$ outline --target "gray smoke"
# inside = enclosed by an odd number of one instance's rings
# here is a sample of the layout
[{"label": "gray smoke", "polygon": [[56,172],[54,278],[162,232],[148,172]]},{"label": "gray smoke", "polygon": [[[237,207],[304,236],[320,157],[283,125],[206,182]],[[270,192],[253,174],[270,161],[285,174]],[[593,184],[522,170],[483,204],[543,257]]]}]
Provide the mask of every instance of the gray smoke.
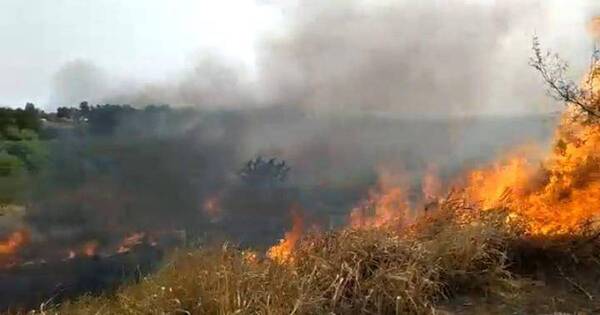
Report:
[{"label": "gray smoke", "polygon": [[[543,87],[527,64],[534,27],[544,26],[556,18],[549,2],[534,1],[487,4],[456,1],[388,2],[349,0],[345,1],[306,1],[269,4],[282,10],[283,30],[258,42],[256,67],[252,69],[213,53],[201,56],[193,66],[163,81],[144,84],[137,82],[124,83],[123,78],[84,62],[70,63],[56,77],[58,101],[78,103],[78,96],[95,103],[115,103],[136,105],[161,104],[191,106],[172,114],[151,111],[138,115],[120,117],[112,138],[79,139],[56,148],[60,165],[79,165],[49,176],[49,188],[65,182],[64,193],[41,194],[38,223],[46,227],[47,213],[55,213],[57,222],[79,216],[90,225],[77,224],[83,233],[89,231],[142,230],[164,227],[203,231],[214,227],[201,205],[219,195],[229,212],[220,230],[231,229],[230,234],[243,233],[238,239],[251,242],[259,235],[278,235],[282,227],[269,220],[287,216],[292,202],[323,216],[347,211],[376,181],[378,167],[401,169],[417,188],[420,176],[430,163],[436,165],[444,177],[489,160],[522,141],[547,142],[554,123],[553,117],[488,118],[468,119],[447,116],[537,110],[530,104],[545,103]],[[281,157],[293,165],[288,187],[293,193],[274,204],[252,204],[257,200],[271,200],[239,189],[235,172],[248,160],[260,155]],[[587,41],[572,35],[580,44],[570,45],[568,51],[585,57]],[[576,7],[571,18],[581,22],[581,36],[585,37],[583,11]],[[563,29],[548,35],[550,46],[563,37]],[[258,220],[252,235],[244,234],[248,220]],[[279,228],[267,231],[273,225]]]},{"label": "gray smoke", "polygon": [[[409,115],[441,116],[451,114],[509,113],[539,111],[547,101],[535,75],[527,66],[532,36],[536,33],[551,47],[557,49],[573,60],[585,60],[591,44],[586,37],[584,26],[591,12],[600,12],[600,5],[587,1],[573,2],[569,12],[561,12],[563,29],[557,29],[555,25],[557,3],[553,1],[504,1],[495,3],[455,1],[406,1],[392,2],[351,0],[347,1],[291,1],[266,4],[282,10],[283,28],[276,34],[266,34],[261,42],[257,43],[257,62],[254,70],[213,53],[202,57],[188,69],[163,81],[150,84],[132,83],[123,87],[122,80],[110,80],[115,83],[107,92],[100,89],[90,91],[87,85],[66,83],[65,80],[82,81],[72,76],[59,76],[57,86],[74,88],[75,92],[62,92],[69,96],[87,96],[91,102],[127,103],[142,106],[150,103],[192,106],[204,108],[235,108],[265,105],[296,105],[315,111],[381,111]],[[574,66],[576,75],[583,69],[583,64],[576,62]]]},{"label": "gray smoke", "polygon": [[64,64],[57,72],[54,76],[52,87],[51,103],[61,106],[73,106],[77,105],[82,101],[92,97],[105,94],[109,85],[108,75],[101,69],[92,62],[87,60],[77,59]]}]

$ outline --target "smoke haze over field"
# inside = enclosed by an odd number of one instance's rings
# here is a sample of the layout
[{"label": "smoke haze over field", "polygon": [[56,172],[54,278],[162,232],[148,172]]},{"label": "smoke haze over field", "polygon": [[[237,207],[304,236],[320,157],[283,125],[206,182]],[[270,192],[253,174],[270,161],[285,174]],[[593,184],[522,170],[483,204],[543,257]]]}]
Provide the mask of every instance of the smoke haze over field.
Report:
[{"label": "smoke haze over field", "polygon": [[[57,2],[8,1],[1,21],[22,28],[7,39],[7,57],[0,64],[4,77],[0,80],[1,102],[15,106],[31,98],[47,108],[76,105],[83,97],[93,103],[106,102],[145,105],[149,103],[197,106],[203,108],[234,108],[277,104],[296,105],[318,111],[359,110],[387,111],[407,115],[430,115],[496,113],[516,113],[551,110],[538,82],[527,66],[531,37],[536,32],[545,44],[570,60],[586,60],[592,44],[584,31],[589,18],[600,11],[600,4],[593,0],[569,1],[399,1],[245,1],[201,2],[175,1],[171,4],[149,1],[118,4],[105,1],[83,4],[73,1],[64,0]],[[577,76],[583,68],[583,62],[572,65]],[[37,6],[36,12],[28,11],[29,6]],[[14,16],[27,17],[17,21]]]},{"label": "smoke haze over field", "polygon": [[382,0],[195,0],[94,0],[5,0],[0,7],[0,41],[4,45],[0,64],[0,105],[17,106],[31,100],[46,113],[28,105],[26,110],[5,110],[0,151],[0,198],[17,209],[0,217],[0,245],[7,243],[4,258],[0,249],[0,267],[40,260],[61,262],[82,256],[107,257],[119,252],[129,238],[161,248],[160,237],[173,234],[194,244],[227,241],[250,247],[272,246],[282,237],[296,216],[302,216],[306,227],[333,229],[350,224],[357,208],[365,215],[374,196],[390,188],[403,194],[393,207],[428,212],[453,189],[469,179],[469,171],[498,160],[524,145],[532,163],[541,163],[539,152],[548,152],[559,115],[553,112],[563,107],[545,96],[543,84],[528,65],[534,33],[544,45],[573,62],[570,74],[576,81],[586,69],[597,26],[591,18],[600,13],[599,1],[509,0],[388,1]]},{"label": "smoke haze over field", "polygon": [[[404,175],[414,189],[429,165],[435,165],[443,178],[484,162],[525,141],[546,144],[555,121],[549,116],[506,118],[468,118],[451,116],[549,111],[543,88],[527,65],[534,30],[553,48],[563,50],[566,58],[586,62],[591,43],[585,31],[591,12],[599,7],[592,1],[573,2],[567,6],[557,1],[448,1],[390,2],[355,0],[335,1],[235,2],[164,5],[152,1],[121,4],[86,4],[65,0],[54,6],[42,1],[43,14],[34,13],[22,22],[25,34],[37,21],[49,27],[36,36],[43,39],[42,60],[36,61],[31,50],[21,58],[56,68],[48,78],[49,90],[47,107],[76,105],[80,102],[144,105],[170,104],[177,109],[154,107],[137,110],[115,106],[96,108],[88,114],[89,123],[72,122],[59,141],[49,143],[50,167],[31,182],[29,222],[48,239],[65,237],[70,240],[104,237],[106,244],[130,231],[182,228],[200,233],[219,221],[203,212],[203,204],[221,198],[228,223],[217,227],[243,241],[271,242],[283,230],[292,202],[325,216],[330,212],[345,213],[378,179],[377,169],[388,168]],[[259,155],[280,157],[293,165],[287,193],[256,192],[240,183],[237,173],[245,162]],[[271,229],[250,231],[235,228],[252,219],[257,220],[252,227]],[[22,16],[27,1],[9,4]],[[73,10],[53,17],[57,7]],[[182,62],[181,55],[195,56],[190,63]],[[205,37],[196,38],[192,29],[197,27]],[[30,72],[14,72],[25,80]],[[142,7],[148,20],[139,20]],[[573,65],[576,71],[584,68],[582,63]],[[202,39],[213,44],[201,47]],[[10,47],[9,53],[14,54],[18,47]],[[179,48],[178,58],[170,59]],[[61,63],[50,62],[52,55]]]}]

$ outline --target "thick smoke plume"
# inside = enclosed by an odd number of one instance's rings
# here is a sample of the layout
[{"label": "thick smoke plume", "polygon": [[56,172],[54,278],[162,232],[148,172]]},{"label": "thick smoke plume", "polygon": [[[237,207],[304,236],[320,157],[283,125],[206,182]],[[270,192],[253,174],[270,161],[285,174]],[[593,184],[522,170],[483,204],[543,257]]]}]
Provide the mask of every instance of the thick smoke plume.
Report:
[{"label": "thick smoke plume", "polygon": [[[215,54],[204,56],[190,68],[164,82],[123,84],[118,72],[103,71],[89,62],[78,61],[67,64],[55,77],[56,102],[76,102],[78,98],[99,102],[139,105],[157,104],[186,105],[193,107],[176,111],[144,110],[142,114],[117,116],[108,134],[85,137],[69,136],[52,150],[57,164],[67,167],[47,176],[32,194],[36,210],[28,218],[46,238],[86,239],[98,238],[110,244],[113,236],[139,230],[176,229],[194,230],[199,235],[212,228],[246,243],[268,243],[282,231],[294,203],[320,217],[341,216],[377,181],[377,169],[383,167],[407,173],[410,186],[418,187],[419,177],[433,164],[446,177],[488,159],[519,141],[547,141],[554,120],[527,117],[511,120],[488,118],[438,118],[495,112],[512,112],[543,99],[543,94],[526,65],[534,25],[545,25],[552,16],[552,5],[534,1],[523,4],[510,1],[492,4],[461,2],[381,2],[352,0],[328,2],[308,1],[267,4],[282,11],[282,31],[264,37],[258,45],[255,68],[234,62]],[[275,193],[249,190],[240,183],[236,172],[248,160],[260,155],[280,157],[293,165],[289,179],[276,202],[265,202]],[[253,219],[255,231],[245,229]],[[376,113],[392,113],[383,118]]]},{"label": "thick smoke plume", "polygon": [[[282,31],[267,35],[257,45],[257,63],[251,66],[228,60],[215,53],[200,57],[193,66],[162,81],[147,83],[135,82],[117,69],[102,69],[90,61],[77,60],[64,65],[55,76],[52,101],[57,105],[73,106],[86,99],[93,104],[130,104],[139,109],[109,105],[95,112],[102,123],[75,121],[60,131],[56,141],[49,142],[49,166],[33,178],[21,227],[29,233],[21,261],[42,257],[59,261],[74,252],[80,255],[92,247],[99,252],[115,252],[123,238],[133,233],[157,234],[184,231],[191,241],[232,240],[244,246],[270,246],[288,230],[293,212],[306,220],[306,226],[335,227],[346,223],[350,210],[375,187],[386,183],[379,172],[384,169],[402,180],[388,184],[401,184],[406,190],[408,202],[423,198],[423,178],[434,169],[442,182],[467,169],[484,163],[521,142],[547,143],[556,122],[552,115],[467,117],[472,115],[539,111],[544,92],[527,66],[531,38],[537,25],[546,25],[552,18],[552,5],[539,1],[523,2],[511,1],[488,4],[465,2],[389,2],[348,0],[331,2],[309,1],[267,4],[282,11]],[[291,167],[286,181],[258,183],[240,177],[241,168],[256,157],[277,157]],[[585,39],[570,52],[588,54]],[[551,42],[559,40],[564,31],[549,37]],[[12,226],[2,226],[2,235],[14,230]],[[172,108],[156,106],[141,109],[146,105],[170,104]],[[429,183],[433,191],[439,183]]]},{"label": "thick smoke plume", "polygon": [[[94,102],[127,103],[134,105],[163,104],[195,106],[203,108],[236,108],[254,106],[288,105],[301,106],[314,111],[364,110],[392,112],[414,116],[466,115],[486,113],[506,113],[539,111],[545,102],[535,77],[526,67],[531,37],[535,32],[544,33],[545,41],[552,47],[564,43],[570,48],[566,57],[573,60],[584,60],[591,44],[582,32],[577,36],[575,27],[584,28],[588,13],[599,10],[598,5],[575,3],[568,8],[573,12],[561,12],[568,26],[563,29],[555,29],[551,21],[556,19],[558,4],[551,1],[505,1],[492,3],[455,1],[445,2],[421,1],[384,2],[351,0],[327,2],[317,1],[291,1],[268,5],[281,12],[281,22],[276,32],[264,35],[262,40],[256,44],[256,64],[247,65],[224,58],[215,53],[206,54],[178,75],[172,75],[162,82],[143,83],[129,82],[126,75],[116,72],[115,77],[96,83],[110,88],[90,90],[89,78],[94,76],[94,69],[72,69],[74,65],[68,65],[60,73],[81,70],[82,81],[70,75],[58,75],[56,84],[65,96],[89,95],[88,100]],[[62,97],[58,101],[73,101],[73,97]],[[576,70],[584,65],[575,64]],[[75,91],[63,91],[68,87]]]}]

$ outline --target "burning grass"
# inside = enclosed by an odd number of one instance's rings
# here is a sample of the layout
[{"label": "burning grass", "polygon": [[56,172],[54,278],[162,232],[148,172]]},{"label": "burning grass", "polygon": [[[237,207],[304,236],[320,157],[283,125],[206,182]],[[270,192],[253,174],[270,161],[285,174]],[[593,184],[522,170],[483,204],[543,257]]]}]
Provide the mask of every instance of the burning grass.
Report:
[{"label": "burning grass", "polygon": [[[294,226],[281,242],[262,255],[228,246],[178,252],[160,272],[137,283],[122,288],[113,296],[85,297],[40,311],[45,314],[393,314],[434,314],[449,309],[465,314],[548,313],[569,311],[600,312],[600,305],[596,299],[600,294],[600,227],[596,222],[600,213],[600,127],[598,111],[600,78],[593,75],[584,91],[552,77],[563,72],[548,72],[539,49],[534,43],[534,66],[570,106],[557,130],[553,150],[533,164],[524,156],[513,156],[490,167],[471,171],[462,184],[445,198],[437,198],[442,185],[429,171],[423,183],[424,211],[416,216],[407,199],[405,189],[391,176],[381,176],[379,186],[370,192],[369,199],[351,212],[349,227],[335,232],[303,234],[302,220],[295,216]],[[455,302],[465,297],[486,301],[498,306],[495,310],[457,308]],[[594,74],[600,69],[600,61],[593,65]],[[11,250],[14,242],[9,241],[5,247]],[[139,236],[133,235],[130,239],[135,244]],[[582,111],[590,117],[581,118]]]},{"label": "burning grass", "polygon": [[[421,217],[407,228],[398,229],[395,225],[364,228],[349,228],[334,232],[305,234],[295,243],[288,259],[283,261],[233,247],[226,244],[219,248],[209,248],[179,252],[156,274],[119,290],[115,295],[100,297],[86,297],[44,310],[49,314],[354,314],[434,314],[461,296],[475,296],[513,305],[525,296],[534,281],[558,281],[585,302],[591,303],[593,289],[572,275],[572,271],[596,267],[600,246],[597,235],[592,233],[541,239],[532,238],[514,223],[507,224],[507,211],[500,210],[481,212],[466,222],[464,212],[473,213],[458,200],[448,199],[437,212]],[[544,301],[537,301],[536,306],[542,305]]]}]

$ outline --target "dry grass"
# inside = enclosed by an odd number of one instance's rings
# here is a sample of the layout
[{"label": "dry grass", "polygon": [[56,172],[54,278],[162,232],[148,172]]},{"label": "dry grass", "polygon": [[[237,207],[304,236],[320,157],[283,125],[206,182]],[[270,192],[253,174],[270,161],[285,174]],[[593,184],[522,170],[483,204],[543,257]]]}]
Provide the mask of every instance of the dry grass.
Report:
[{"label": "dry grass", "polygon": [[[509,301],[525,296],[524,292],[531,289],[530,282],[514,275],[536,264],[571,263],[574,258],[582,264],[586,257],[593,261],[598,249],[596,240],[590,237],[574,242],[583,242],[584,251],[575,251],[568,244],[574,240],[528,240],[512,223],[509,227],[501,211],[490,212],[465,225],[461,219],[456,206],[449,203],[447,207],[417,222],[412,229],[399,231],[391,227],[380,229],[348,229],[334,232],[305,235],[297,246],[291,262],[283,265],[227,245],[217,248],[209,248],[178,252],[162,270],[138,283],[123,287],[114,296],[98,297],[84,297],[43,311],[47,314],[350,314],[438,314],[438,306],[447,304],[456,297],[465,295]],[[562,258],[551,262],[540,252]]]}]

